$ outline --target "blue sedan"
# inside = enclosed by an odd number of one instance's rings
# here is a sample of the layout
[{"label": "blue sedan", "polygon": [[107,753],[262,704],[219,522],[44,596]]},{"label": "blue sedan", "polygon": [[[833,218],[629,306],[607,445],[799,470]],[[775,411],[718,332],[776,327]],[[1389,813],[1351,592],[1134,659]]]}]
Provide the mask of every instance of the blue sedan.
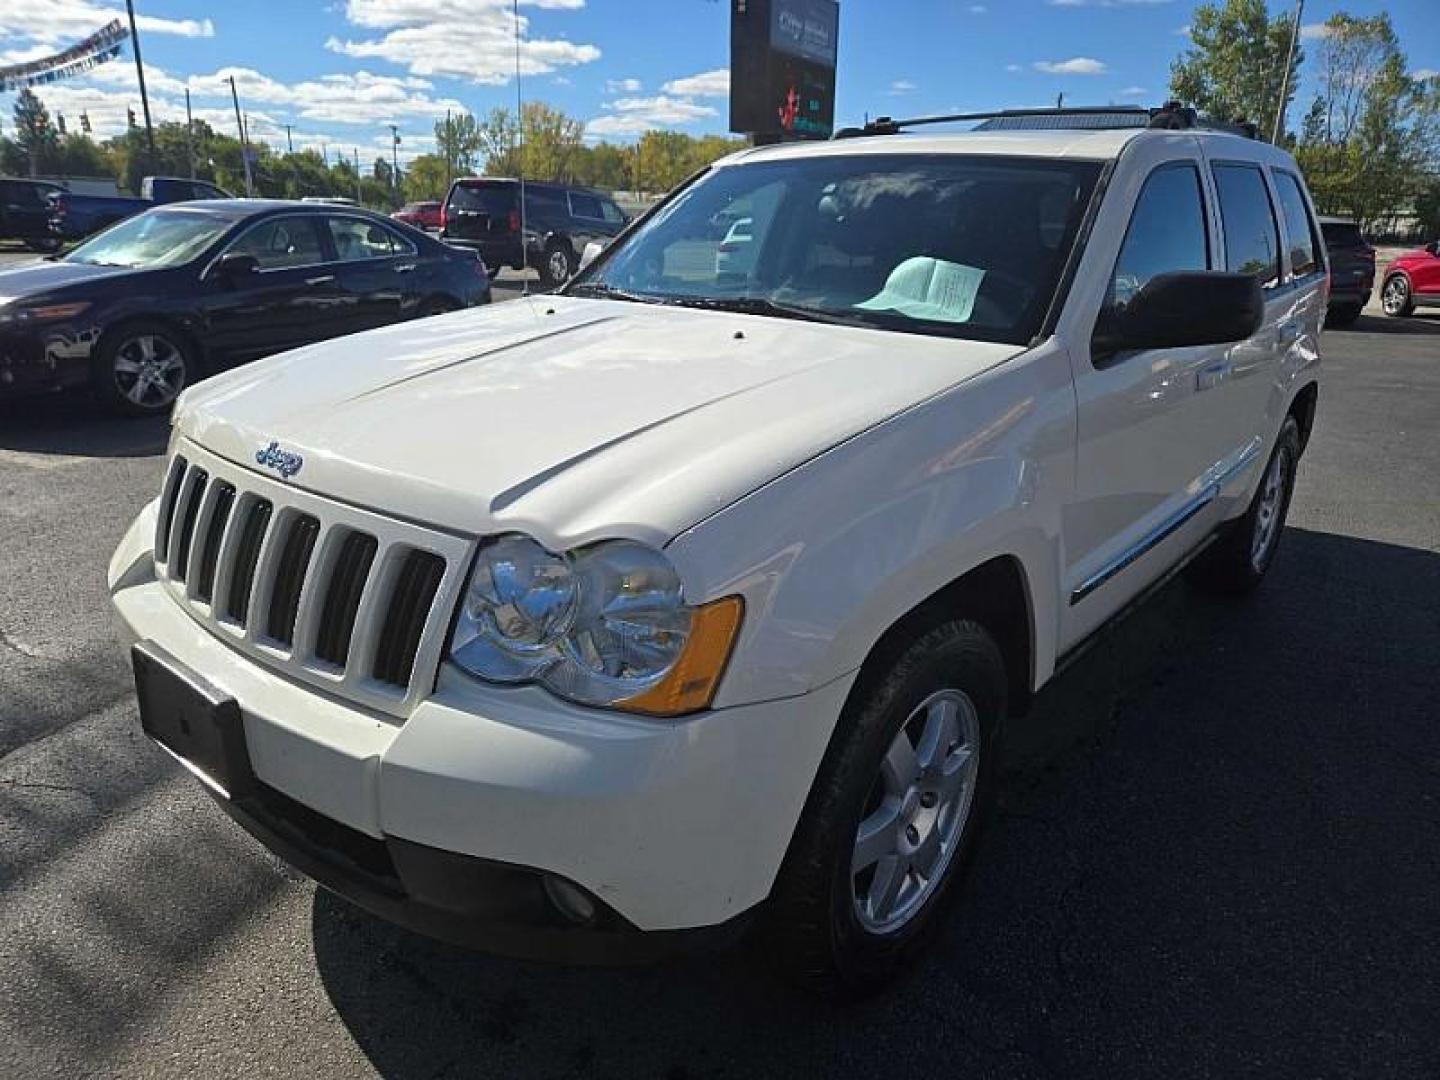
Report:
[{"label": "blue sedan", "polygon": [[448,247],[414,229],[366,210],[278,201],[216,200],[163,206],[124,220],[63,256],[0,270],[0,398],[89,384],[102,402],[122,414],[151,415],[166,412],[184,387],[210,371],[340,335],[489,302],[491,286],[485,266],[473,252]]}]

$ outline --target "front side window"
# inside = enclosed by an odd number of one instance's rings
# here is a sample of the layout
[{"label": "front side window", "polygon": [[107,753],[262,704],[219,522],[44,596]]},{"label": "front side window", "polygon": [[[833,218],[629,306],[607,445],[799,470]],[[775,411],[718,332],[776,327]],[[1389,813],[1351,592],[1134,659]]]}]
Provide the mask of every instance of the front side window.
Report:
[{"label": "front side window", "polygon": [[596,196],[578,192],[572,192],[569,196],[570,211],[573,216],[599,220],[603,217],[600,201]]},{"label": "front side window", "polygon": [[1033,337],[1045,316],[1101,169],[1097,162],[972,155],[895,154],[826,155],[723,166],[712,170],[655,211],[603,261],[581,275],[567,291],[576,296],[596,295],[852,324],[906,332],[1021,343]]},{"label": "front side window", "polygon": [[605,222],[613,224],[622,224],[625,220],[622,212],[616,204],[608,200],[601,200],[601,209]]},{"label": "front side window", "polygon": [[1273,171],[1273,176],[1289,239],[1289,256],[1292,276],[1302,277],[1317,271],[1319,267],[1317,251],[1319,243],[1313,221],[1296,177],[1287,172]]},{"label": "front side window", "polygon": [[1260,168],[1252,165],[1232,164],[1216,164],[1213,168],[1226,244],[1226,266],[1229,271],[1254,275],[1264,287],[1272,286],[1279,281],[1279,235],[1274,213]]},{"label": "front side window", "polygon": [[1207,228],[1199,173],[1192,164],[1162,166],[1148,177],[1137,200],[1112,277],[1106,304],[1107,308],[1122,308],[1155,276],[1169,272],[1208,270],[1209,266]]},{"label": "front side window", "polygon": [[231,245],[229,252],[254,256],[261,271],[318,264],[327,261],[315,217],[288,216],[264,221],[251,228]]}]

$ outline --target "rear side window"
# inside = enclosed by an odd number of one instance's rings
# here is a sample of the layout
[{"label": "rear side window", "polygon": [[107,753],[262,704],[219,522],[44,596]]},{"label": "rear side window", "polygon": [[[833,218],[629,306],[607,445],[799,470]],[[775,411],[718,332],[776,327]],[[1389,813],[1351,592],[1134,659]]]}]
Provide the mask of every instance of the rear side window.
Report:
[{"label": "rear side window", "polygon": [[600,199],[592,195],[573,191],[569,196],[570,211],[573,216],[598,220],[603,218]]},{"label": "rear side window", "polygon": [[1318,237],[1297,178],[1288,172],[1272,171],[1281,209],[1284,216],[1289,240],[1289,256],[1292,276],[1301,277],[1316,272],[1319,268]]},{"label": "rear side window", "polygon": [[623,214],[616,204],[608,200],[601,200],[601,208],[604,219],[607,223],[618,224],[625,222]]},{"label": "rear side window", "polygon": [[499,216],[507,215],[515,205],[515,188],[510,185],[478,185],[460,184],[453,188],[449,197],[449,205],[461,209],[477,211]]},{"label": "rear side window", "polygon": [[1193,165],[1177,164],[1160,167],[1148,177],[1137,201],[1111,280],[1107,306],[1122,307],[1154,277],[1167,272],[1209,269],[1209,256],[1205,214],[1199,173]]},{"label": "rear side window", "polygon": [[1279,277],[1279,240],[1278,227],[1261,171],[1256,165],[1218,164],[1213,167],[1226,243],[1226,269],[1255,276],[1265,288],[1276,284]]},{"label": "rear side window", "polygon": [[1367,246],[1359,229],[1355,224],[1347,222],[1322,222],[1321,227],[1326,245],[1331,249],[1342,249],[1359,248]]},{"label": "rear side window", "polygon": [[261,222],[249,229],[230,246],[229,252],[254,255],[261,270],[313,265],[326,261],[317,225],[317,219],[309,216],[287,216]]}]

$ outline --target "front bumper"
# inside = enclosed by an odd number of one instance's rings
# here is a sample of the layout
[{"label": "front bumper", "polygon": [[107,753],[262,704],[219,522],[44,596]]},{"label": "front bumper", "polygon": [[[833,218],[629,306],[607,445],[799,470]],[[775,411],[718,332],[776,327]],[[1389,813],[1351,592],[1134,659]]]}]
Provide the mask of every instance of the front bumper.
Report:
[{"label": "front bumper", "polygon": [[99,336],[98,329],[61,324],[26,326],[0,326],[0,398],[17,397],[83,384],[89,379],[91,353]]},{"label": "front bumper", "polygon": [[[674,932],[707,928],[722,935],[769,893],[851,682],[848,676],[797,698],[714,711],[670,723],[570,706],[535,688],[503,689],[484,686],[446,666],[434,691],[402,724],[291,680],[236,652],[191,618],[152,576],[149,547],[154,531],[153,503],[129,530],[109,568],[112,598],[128,637],[150,640],[239,703],[250,761],[260,789],[276,797],[259,807],[228,803],[227,811],[276,852],[322,883],[384,917],[433,935],[505,952],[607,960],[669,948]],[[579,886],[601,909],[588,945],[576,945],[576,927],[553,924],[554,908],[537,913],[533,905],[546,873]],[[346,846],[387,857],[394,870],[388,886],[347,870]],[[635,934],[663,936],[637,948]]]}]

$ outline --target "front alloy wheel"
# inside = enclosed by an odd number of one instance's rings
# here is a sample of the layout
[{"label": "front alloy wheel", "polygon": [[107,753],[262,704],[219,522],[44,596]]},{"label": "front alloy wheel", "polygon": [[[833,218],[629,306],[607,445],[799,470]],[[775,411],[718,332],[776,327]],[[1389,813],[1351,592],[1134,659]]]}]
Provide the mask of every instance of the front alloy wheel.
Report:
[{"label": "front alloy wheel", "polygon": [[945,874],[973,802],[980,750],[980,725],[974,702],[961,690],[944,688],[920,703],[894,738],[882,762],[855,839],[852,866],[855,912],[862,926],[874,933],[889,933],[906,924],[925,903]]},{"label": "front alloy wheel", "polygon": [[121,329],[103,340],[95,361],[94,384],[103,403],[112,410],[131,415],[147,416],[167,412],[189,381],[192,363],[183,339],[171,328],[158,324],[138,323]]}]

